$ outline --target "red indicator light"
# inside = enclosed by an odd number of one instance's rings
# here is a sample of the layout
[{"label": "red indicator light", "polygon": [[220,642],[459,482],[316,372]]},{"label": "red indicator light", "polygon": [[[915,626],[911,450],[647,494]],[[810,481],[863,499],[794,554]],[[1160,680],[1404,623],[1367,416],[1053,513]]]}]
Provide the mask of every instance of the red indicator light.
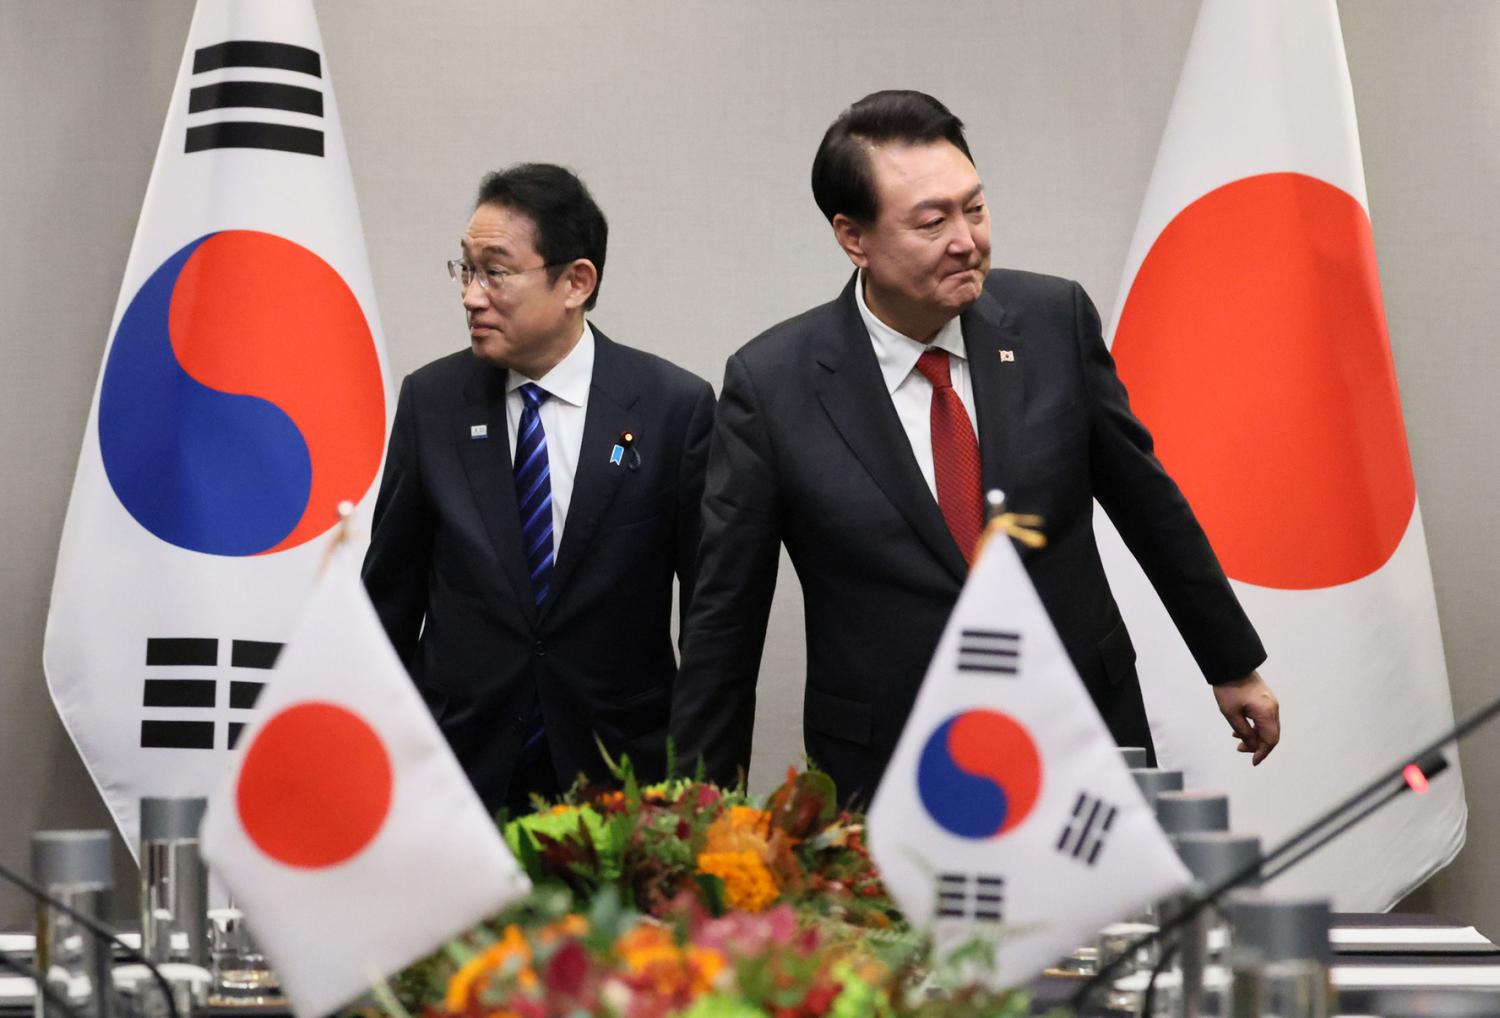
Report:
[{"label": "red indicator light", "polygon": [[1403,771],[1403,776],[1408,786],[1415,792],[1420,794],[1428,791],[1429,785],[1428,778],[1416,763],[1406,765]]}]

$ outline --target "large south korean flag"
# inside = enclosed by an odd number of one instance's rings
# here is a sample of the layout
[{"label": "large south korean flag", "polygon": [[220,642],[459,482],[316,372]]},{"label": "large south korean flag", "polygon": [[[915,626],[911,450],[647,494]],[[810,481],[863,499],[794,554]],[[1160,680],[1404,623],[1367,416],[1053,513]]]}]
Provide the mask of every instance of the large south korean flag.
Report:
[{"label": "large south korean flag", "polygon": [[321,551],[313,541],[338,523],[338,502],[353,501],[365,521],[384,449],[391,401],[383,346],[354,191],[319,29],[309,0],[202,0],[196,8],[115,311],[84,439],[58,557],[44,649],[45,674],[59,712],[128,844],[134,846],[140,796],[203,796],[212,788],[254,706],[316,572]]},{"label": "large south korean flag", "polygon": [[[1452,724],[1452,709],[1425,542],[1382,302],[1350,80],[1334,0],[1206,0],[1201,9],[1125,269],[1111,348],[1137,414],[1153,432],[1160,458],[1185,493],[1269,652],[1263,672],[1283,702],[1281,746],[1255,771],[1228,750],[1230,737],[1194,665],[1148,584],[1102,515],[1096,513],[1112,584],[1134,639],[1157,751],[1164,765],[1184,769],[1189,786],[1230,791],[1236,826],[1276,841]],[[1288,873],[1278,889],[1332,894],[1339,909],[1384,909],[1452,858],[1463,844],[1466,817],[1462,783],[1455,767],[1423,796],[1406,796]]]},{"label": "large south korean flag", "polygon": [[870,849],[889,891],[911,923],[931,930],[938,951],[946,953],[979,939],[997,944],[998,969],[981,974],[999,985],[1017,985],[1054,963],[1107,925],[1188,884],[1189,877],[1147,805],[1074,668],[1008,537],[987,537],[941,639],[868,815]]}]

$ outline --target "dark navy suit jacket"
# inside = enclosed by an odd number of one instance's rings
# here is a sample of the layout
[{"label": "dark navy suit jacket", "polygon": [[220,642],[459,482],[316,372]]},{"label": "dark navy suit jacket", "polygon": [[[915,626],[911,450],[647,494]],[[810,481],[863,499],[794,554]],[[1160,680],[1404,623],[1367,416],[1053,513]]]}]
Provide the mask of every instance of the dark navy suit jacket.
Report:
[{"label": "dark navy suit jacket", "polygon": [[[703,758],[711,775],[726,780],[748,762],[759,661],[781,544],[786,547],[804,592],[807,644],[804,732],[808,755],[831,774],[845,799],[871,796],[904,726],[930,658],[966,576],[966,566],[918,466],[884,383],[854,297],[857,275],[837,299],[774,327],[745,346],[728,361],[708,466],[699,575],[687,620],[671,725],[683,759]],[[1003,489],[1013,512],[1041,514],[1049,544],[1042,550],[1020,549],[1024,563],[1073,663],[1117,741],[1151,746],[1129,635],[1107,583],[1091,522],[1096,497],[1146,572],[1210,683],[1243,678],[1265,655],[1183,495],[1153,454],[1149,432],[1131,413],[1091,303],[1077,283],[1049,276],[1000,269],[989,274],[981,299],[961,317],[976,407],[984,487]]]},{"label": "dark navy suit jacket", "polygon": [[[364,570],[365,583],[383,624],[471,781],[491,809],[504,801],[536,696],[540,703],[553,764],[564,788],[579,772],[602,778],[604,767],[595,736],[612,755],[628,754],[643,778],[661,775],[675,662],[670,633],[673,577],[680,581],[685,609],[694,585],[702,487],[715,402],[709,384],[658,357],[617,344],[596,329],[595,360],[576,477],[547,602],[536,608],[521,540],[505,408],[506,372],[464,350],[426,365],[403,381]],[[626,431],[635,436],[634,451],[612,464],[612,450]],[[474,425],[485,425],[485,438],[473,437]]]}]

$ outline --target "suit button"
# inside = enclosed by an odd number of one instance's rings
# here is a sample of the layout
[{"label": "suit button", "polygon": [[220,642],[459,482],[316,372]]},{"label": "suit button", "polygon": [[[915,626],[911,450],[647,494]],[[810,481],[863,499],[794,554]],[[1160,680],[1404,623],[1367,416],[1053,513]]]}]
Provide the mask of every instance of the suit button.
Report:
[{"label": "suit button", "polygon": [[534,652],[537,657],[544,657],[546,654],[546,649],[542,641],[536,641],[534,645]]}]

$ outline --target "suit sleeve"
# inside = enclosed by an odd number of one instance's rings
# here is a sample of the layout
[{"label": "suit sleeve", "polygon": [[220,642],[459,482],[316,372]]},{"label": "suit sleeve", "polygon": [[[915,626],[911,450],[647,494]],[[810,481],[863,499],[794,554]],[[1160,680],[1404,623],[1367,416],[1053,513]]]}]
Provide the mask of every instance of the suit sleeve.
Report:
[{"label": "suit sleeve", "polygon": [[702,531],[702,500],[714,418],[714,396],[710,386],[700,382],[701,387],[694,404],[687,428],[678,475],[675,569],[679,585],[679,635],[685,635],[692,597],[698,571],[697,564]]},{"label": "suit sleeve", "polygon": [[1152,436],[1130,410],[1127,393],[1103,340],[1098,313],[1084,291],[1074,283],[1075,323],[1091,405],[1091,477],[1094,493],[1153,586],[1205,677],[1213,684],[1240,679],[1264,662],[1266,655],[1259,638],[1243,610],[1186,498],[1154,454]]},{"label": "suit sleeve", "polygon": [[390,640],[409,672],[412,668],[427,603],[432,543],[431,515],[421,481],[416,436],[417,423],[410,376],[402,383],[386,463],[374,509],[371,541],[361,573],[372,602]]},{"label": "suit sleeve", "polygon": [[689,770],[701,759],[710,780],[731,784],[749,764],[755,707],[755,689],[779,560],[780,506],[771,448],[758,393],[738,354],[729,360],[716,414],[706,473],[697,579],[683,631],[683,660],[674,689],[670,729],[680,758]]}]

